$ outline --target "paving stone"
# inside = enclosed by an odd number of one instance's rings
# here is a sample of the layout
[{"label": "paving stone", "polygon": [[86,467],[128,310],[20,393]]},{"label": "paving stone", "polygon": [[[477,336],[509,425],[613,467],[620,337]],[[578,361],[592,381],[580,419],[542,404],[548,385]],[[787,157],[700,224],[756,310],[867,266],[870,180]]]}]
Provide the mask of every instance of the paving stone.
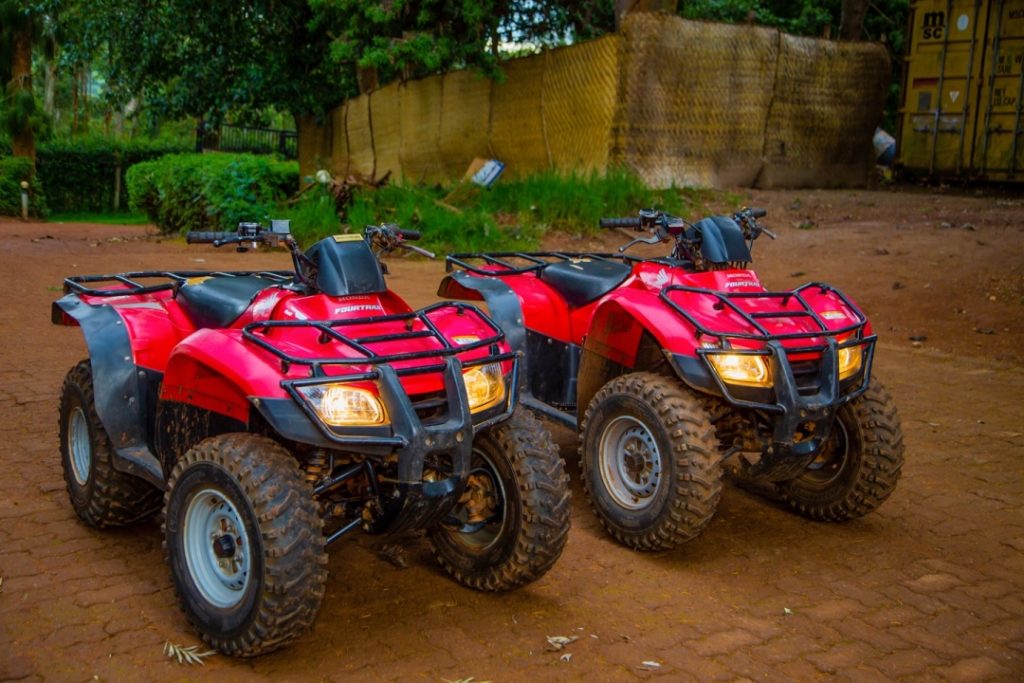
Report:
[{"label": "paving stone", "polygon": [[936,672],[949,681],[956,683],[969,683],[990,680],[1012,674],[1010,670],[988,657],[981,656],[962,659],[949,667],[937,668]]}]

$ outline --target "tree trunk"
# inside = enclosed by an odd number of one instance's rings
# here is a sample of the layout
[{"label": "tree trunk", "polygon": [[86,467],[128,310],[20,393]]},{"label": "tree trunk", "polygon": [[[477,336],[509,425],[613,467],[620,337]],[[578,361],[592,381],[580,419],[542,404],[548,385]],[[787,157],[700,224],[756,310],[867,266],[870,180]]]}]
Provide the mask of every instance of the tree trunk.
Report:
[{"label": "tree trunk", "polygon": [[839,39],[849,41],[855,41],[860,39],[864,22],[868,8],[868,0],[842,0],[840,28],[839,31]]},{"label": "tree trunk", "polygon": [[46,114],[52,118],[55,114],[55,96],[57,76],[57,64],[55,58],[47,62],[45,69],[44,92],[44,110]]},{"label": "tree trunk", "polygon": [[614,0],[615,8],[615,20],[616,30],[621,30],[622,21],[627,14],[636,13],[643,13],[662,12],[673,15],[677,13],[678,4],[678,0]]},{"label": "tree trunk", "polygon": [[[31,66],[32,50],[33,27],[31,21],[26,20],[16,29],[13,38],[13,51],[11,65],[12,80],[9,84],[11,99],[17,100],[22,91],[32,92]],[[34,133],[31,122],[27,121],[20,129],[12,132],[11,148],[14,156],[29,157],[34,163],[36,154]]]}]

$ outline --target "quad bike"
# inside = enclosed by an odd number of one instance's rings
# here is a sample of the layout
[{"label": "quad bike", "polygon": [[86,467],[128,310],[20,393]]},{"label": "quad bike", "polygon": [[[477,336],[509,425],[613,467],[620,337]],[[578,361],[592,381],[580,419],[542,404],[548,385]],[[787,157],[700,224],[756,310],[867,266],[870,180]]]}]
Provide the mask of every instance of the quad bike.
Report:
[{"label": "quad bike", "polygon": [[516,403],[519,362],[499,327],[472,305],[441,302],[415,312],[385,285],[380,255],[420,236],[390,225],[369,226],[363,235],[332,236],[301,252],[283,220],[268,228],[243,222],[236,233],[190,233],[187,241],[248,248],[283,245],[291,251],[295,271],[251,272],[140,272],[66,278],[64,296],[53,304],[54,323],[81,326],[91,356],[67,373],[60,401],[59,433],[64,474],[73,507],[82,520],[94,528],[125,525],[163,511],[164,547],[182,609],[203,639],[224,653],[250,657],[287,645],[311,626],[325,592],[327,547],[356,528],[375,534],[425,529],[441,566],[464,586],[496,592],[521,586],[545,574],[562,552],[569,526],[569,497],[564,466],[546,428]]},{"label": "quad bike", "polygon": [[[693,224],[661,212],[643,211],[635,218],[601,220],[602,227],[648,231],[651,236],[634,239],[614,254],[505,252],[449,255],[439,294],[454,299],[484,299],[514,348],[524,353],[522,404],[578,430],[583,483],[593,507],[607,531],[625,546],[647,550],[668,549],[697,536],[711,520],[719,500],[724,468],[751,489],[785,499],[797,512],[816,520],[840,521],[862,516],[880,505],[895,489],[904,457],[901,428],[891,397],[871,373],[876,338],[866,317],[848,297],[829,285],[812,283],[784,292],[767,291],[749,266],[754,239],[771,232],[757,222],[765,211],[747,208],[731,217],[710,217]],[[654,244],[673,241],[669,258],[634,258],[623,253],[637,243]]]}]

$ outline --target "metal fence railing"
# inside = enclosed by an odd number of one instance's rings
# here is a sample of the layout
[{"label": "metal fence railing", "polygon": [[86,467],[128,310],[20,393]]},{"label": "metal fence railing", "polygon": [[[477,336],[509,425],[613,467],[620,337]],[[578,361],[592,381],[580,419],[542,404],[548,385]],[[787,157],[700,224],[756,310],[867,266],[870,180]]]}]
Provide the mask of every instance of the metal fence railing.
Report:
[{"label": "metal fence railing", "polygon": [[228,124],[223,124],[216,128],[205,128],[201,126],[196,130],[196,151],[201,152],[207,149],[225,151],[265,154],[277,153],[289,159],[297,159],[297,131],[266,128],[237,126]]}]

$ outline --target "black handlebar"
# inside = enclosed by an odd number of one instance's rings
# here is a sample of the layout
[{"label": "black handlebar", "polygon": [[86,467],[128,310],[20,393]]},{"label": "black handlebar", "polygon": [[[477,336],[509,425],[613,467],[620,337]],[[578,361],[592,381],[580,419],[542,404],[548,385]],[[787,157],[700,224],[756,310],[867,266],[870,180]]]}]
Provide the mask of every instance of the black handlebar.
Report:
[{"label": "black handlebar", "polygon": [[640,218],[636,217],[627,217],[623,218],[601,218],[599,222],[599,227],[606,229],[624,228],[639,229],[642,227]]},{"label": "black handlebar", "polygon": [[237,233],[232,232],[214,231],[191,231],[186,234],[186,241],[188,244],[203,243],[212,243],[227,240],[236,237]]},{"label": "black handlebar", "polygon": [[756,208],[752,207],[747,210],[747,212],[751,217],[756,219],[765,217],[767,215],[767,211],[762,208]]},{"label": "black handlebar", "polygon": [[399,236],[404,240],[409,241],[415,241],[421,239],[421,233],[415,230],[395,229],[395,233]]}]

